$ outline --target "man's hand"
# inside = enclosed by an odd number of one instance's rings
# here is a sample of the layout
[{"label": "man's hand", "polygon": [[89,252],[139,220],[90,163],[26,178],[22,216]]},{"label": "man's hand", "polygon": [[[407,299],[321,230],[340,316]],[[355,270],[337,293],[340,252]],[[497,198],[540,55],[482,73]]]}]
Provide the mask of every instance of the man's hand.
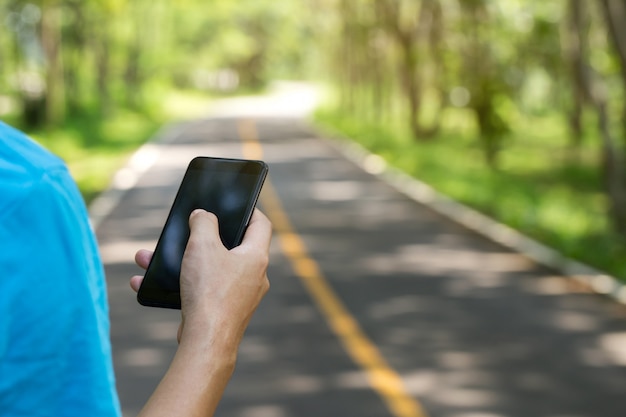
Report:
[{"label": "man's hand", "polygon": [[256,308],[269,288],[269,281],[266,274],[271,233],[271,225],[268,219],[257,209],[253,215],[241,245],[230,250],[224,247],[219,237],[217,217],[203,210],[195,210],[190,217],[191,233],[182,262],[180,283],[183,324],[181,344],[189,332],[211,333],[227,346],[237,346]]},{"label": "man's hand", "polygon": [[[259,210],[255,210],[241,245],[228,251],[223,245],[219,237],[218,225],[216,216],[203,210],[196,210],[191,215],[189,221],[191,233],[182,264],[180,281],[183,321],[191,318],[208,325],[208,320],[217,323],[221,322],[241,337],[256,307],[269,288],[269,281],[266,274],[271,233],[271,223]],[[140,249],[135,256],[135,261],[142,269],[146,270],[153,255],[152,250]],[[130,279],[130,285],[134,291],[138,291],[144,276],[136,275]],[[180,343],[182,324],[177,337]]]},{"label": "man's hand", "polygon": [[[180,278],[182,313],[182,320],[178,335],[180,345],[167,373],[142,411],[141,416],[202,415],[212,415],[232,374],[240,341],[255,310],[269,288],[267,273],[271,235],[271,223],[260,211],[255,210],[241,245],[230,250],[224,247],[219,236],[217,217],[203,210],[195,210],[189,218],[190,236],[183,258]],[[153,253],[146,250],[139,250],[134,258],[141,268],[147,268]],[[143,276],[133,276],[130,282],[132,288],[137,291],[142,282]]]}]

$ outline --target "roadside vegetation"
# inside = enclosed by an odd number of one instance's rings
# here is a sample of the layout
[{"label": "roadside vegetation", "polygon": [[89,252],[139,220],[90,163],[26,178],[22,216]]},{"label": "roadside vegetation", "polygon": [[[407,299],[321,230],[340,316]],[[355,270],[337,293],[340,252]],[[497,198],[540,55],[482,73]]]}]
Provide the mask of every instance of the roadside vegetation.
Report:
[{"label": "roadside vegetation", "polygon": [[212,97],[262,91],[270,77],[284,76],[303,66],[298,50],[303,36],[291,16],[303,15],[293,2],[261,0],[215,0],[210,5],[198,0],[172,2],[164,0],[0,0],[0,119],[22,130],[66,160],[87,202],[107,187],[113,174],[134,150],[166,123],[205,115]]},{"label": "roadside vegetation", "polygon": [[63,159],[67,164],[87,204],[108,187],[115,172],[122,167],[131,154],[140,146],[148,140],[165,124],[200,116],[204,114],[211,100],[210,96],[195,92],[175,91],[161,91],[163,105],[134,109],[119,106],[112,114],[105,117],[96,109],[84,109],[79,113],[67,117],[62,121],[53,125],[26,126],[16,112],[7,112],[2,119],[11,125],[20,128],[32,138]]},{"label": "roadside vegetation", "polygon": [[330,71],[331,97],[317,115],[315,120],[331,131],[357,141],[390,163],[451,196],[573,257],[626,280],[626,34],[620,22],[626,21],[624,2],[611,0],[546,2],[538,1],[375,0],[334,3],[333,12],[339,18],[327,41],[334,39]]},{"label": "roadside vegetation", "polygon": [[[484,162],[482,151],[473,136],[452,130],[441,134],[433,141],[415,143],[411,134],[401,123],[384,125],[349,114],[342,113],[340,109],[328,104],[315,114],[316,123],[329,135],[355,141],[385,159],[387,163],[415,177],[454,199],[478,210],[558,250],[565,255],[580,260],[619,277],[626,277],[626,241],[613,230],[606,214],[607,203],[596,158],[590,157],[576,164],[565,163],[567,152],[562,135],[547,139],[543,129],[559,130],[559,121],[548,116],[527,122],[526,127],[515,129],[501,158],[499,170],[490,169]],[[593,155],[587,144],[588,156]]]},{"label": "roadside vegetation", "polygon": [[626,8],[621,0],[565,0],[557,2],[531,0],[215,0],[209,3],[199,0],[171,1],[165,0],[0,0],[0,118],[22,129],[66,159],[88,202],[108,184],[111,176],[129,154],[167,122],[197,116],[213,97],[261,91],[273,79],[307,79],[329,85],[330,97],[315,117],[321,127],[356,140],[394,165],[451,196],[571,256],[626,280],[626,29]]}]

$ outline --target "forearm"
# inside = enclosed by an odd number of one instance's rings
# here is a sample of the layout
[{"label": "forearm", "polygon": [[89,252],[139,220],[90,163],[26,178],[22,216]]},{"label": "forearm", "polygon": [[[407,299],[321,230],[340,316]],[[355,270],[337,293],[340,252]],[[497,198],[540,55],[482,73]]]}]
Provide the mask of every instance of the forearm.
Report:
[{"label": "forearm", "polygon": [[[269,258],[269,250],[271,235],[271,223],[261,212],[255,211],[241,245],[231,250],[226,249],[219,238],[217,217],[196,209],[190,217],[190,235],[181,267],[181,284],[182,320],[178,335],[180,344],[168,371],[140,414],[141,417],[169,417],[173,416],[190,417],[209,417],[213,415],[225,388],[233,373],[239,344],[247,326],[259,303],[269,288],[269,281],[266,274]],[[135,258],[140,266],[147,267],[150,258],[142,255]],[[141,279],[131,279],[131,286],[138,290]]]},{"label": "forearm", "polygon": [[234,369],[236,358],[236,345],[226,344],[213,338],[208,338],[204,341],[190,340],[183,338],[169,369],[153,394],[140,413],[140,417],[170,416],[197,417],[213,416],[215,410]]}]

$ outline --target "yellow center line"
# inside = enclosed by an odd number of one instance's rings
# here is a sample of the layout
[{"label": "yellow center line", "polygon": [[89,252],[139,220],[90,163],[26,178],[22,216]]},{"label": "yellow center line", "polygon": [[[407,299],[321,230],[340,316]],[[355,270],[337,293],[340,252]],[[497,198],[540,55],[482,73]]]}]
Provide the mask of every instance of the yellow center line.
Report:
[{"label": "yellow center line", "polygon": [[[272,222],[282,250],[291,263],[292,267],[325,317],[330,327],[339,339],[353,361],[365,371],[370,384],[379,394],[395,417],[426,417],[427,415],[417,400],[410,396],[399,374],[389,366],[377,347],[364,333],[356,321],[330,286],[317,264],[309,255],[304,242],[296,232],[284,210],[273,185],[268,177],[261,196],[261,202],[266,213]],[[244,119],[239,122],[238,131],[243,144],[243,156],[249,159],[263,159],[263,152],[254,120]]]}]

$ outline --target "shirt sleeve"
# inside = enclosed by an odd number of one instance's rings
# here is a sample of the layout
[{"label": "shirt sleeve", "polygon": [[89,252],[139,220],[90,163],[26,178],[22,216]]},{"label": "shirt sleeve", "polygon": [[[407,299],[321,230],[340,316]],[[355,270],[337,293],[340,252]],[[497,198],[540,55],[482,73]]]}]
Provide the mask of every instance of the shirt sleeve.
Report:
[{"label": "shirt sleeve", "polygon": [[114,383],[105,279],[94,235],[90,227],[86,210],[81,196],[65,167],[44,173],[40,180],[34,181],[11,208],[12,213],[4,213],[0,222],[0,373],[0,410],[8,415],[51,416],[117,416],[121,414]]}]

